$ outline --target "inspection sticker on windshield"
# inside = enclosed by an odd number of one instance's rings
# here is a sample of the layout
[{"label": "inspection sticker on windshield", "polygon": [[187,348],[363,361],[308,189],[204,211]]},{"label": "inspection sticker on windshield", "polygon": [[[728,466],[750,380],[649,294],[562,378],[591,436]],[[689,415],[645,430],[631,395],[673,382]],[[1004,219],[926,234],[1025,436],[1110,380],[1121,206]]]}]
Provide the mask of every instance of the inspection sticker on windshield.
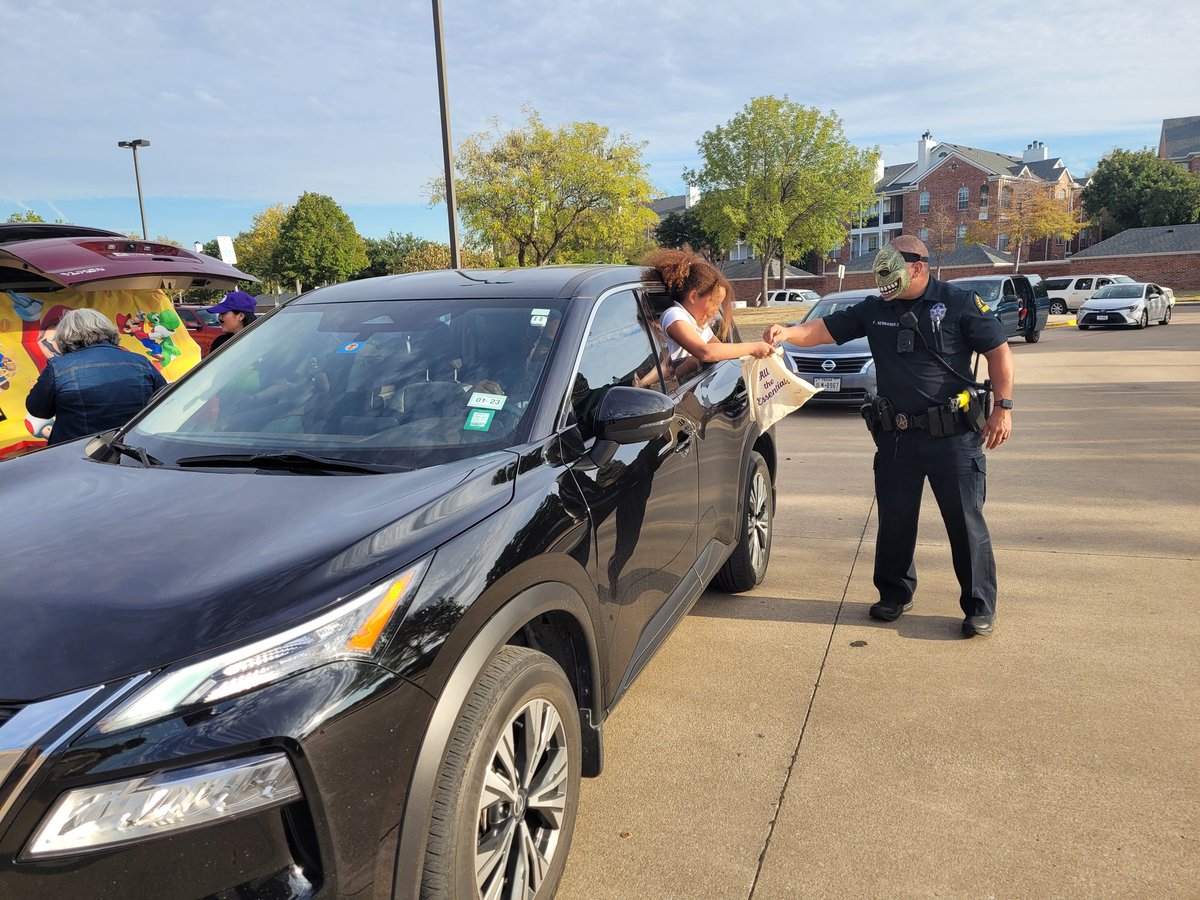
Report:
[{"label": "inspection sticker on windshield", "polygon": [[468,407],[493,410],[498,411],[503,408],[507,398],[506,395],[501,395],[478,392],[473,392],[467,404]]},{"label": "inspection sticker on windshield", "polygon": [[530,322],[531,326],[546,326],[551,309],[545,309],[537,308],[530,311]]},{"label": "inspection sticker on windshield", "polygon": [[350,342],[339,347],[337,353],[349,353],[351,354],[359,352],[363,345],[361,342]]},{"label": "inspection sticker on windshield", "polygon": [[495,414],[495,410],[471,409],[462,430],[485,431],[489,430]]}]

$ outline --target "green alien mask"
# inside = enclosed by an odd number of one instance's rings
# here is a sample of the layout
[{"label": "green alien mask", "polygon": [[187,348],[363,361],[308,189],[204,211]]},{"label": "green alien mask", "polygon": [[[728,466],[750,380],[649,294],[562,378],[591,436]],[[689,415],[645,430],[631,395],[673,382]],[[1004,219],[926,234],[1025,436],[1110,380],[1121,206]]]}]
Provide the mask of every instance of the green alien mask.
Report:
[{"label": "green alien mask", "polygon": [[907,290],[911,283],[911,275],[901,254],[888,242],[879,250],[873,266],[874,278],[882,299],[886,301],[894,299],[896,295]]}]

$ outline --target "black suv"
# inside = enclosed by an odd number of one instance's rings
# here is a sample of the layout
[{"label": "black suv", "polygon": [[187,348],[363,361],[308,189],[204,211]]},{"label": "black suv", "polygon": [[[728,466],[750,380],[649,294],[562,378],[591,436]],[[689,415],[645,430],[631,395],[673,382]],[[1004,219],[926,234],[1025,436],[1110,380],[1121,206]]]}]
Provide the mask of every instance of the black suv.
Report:
[{"label": "black suv", "polygon": [[[716,363],[678,384],[660,365],[665,351],[650,323],[668,300],[633,267],[557,267],[509,271],[445,271],[359,281],[308,292],[252,326],[174,385],[127,427],[0,464],[0,505],[37,511],[7,535],[0,603],[0,897],[24,898],[552,897],[568,852],[582,777],[600,773],[602,724],[634,679],[710,582],[729,592],[752,588],[766,573],[771,544],[776,454],[773,434],[754,425],[738,362]],[[203,544],[210,553],[173,555],[171,546]]]}]

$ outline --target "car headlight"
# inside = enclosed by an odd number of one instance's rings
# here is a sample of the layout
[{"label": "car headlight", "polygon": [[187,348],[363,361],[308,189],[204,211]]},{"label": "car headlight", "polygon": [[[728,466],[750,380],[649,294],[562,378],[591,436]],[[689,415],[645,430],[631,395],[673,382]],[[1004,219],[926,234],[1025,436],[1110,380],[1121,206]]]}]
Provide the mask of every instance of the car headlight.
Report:
[{"label": "car headlight", "polygon": [[374,658],[386,646],[385,632],[395,610],[415,593],[431,557],[427,557],[397,576],[365,590],[319,617],[275,635],[173,671],[166,670],[102,720],[98,727],[103,732],[112,732],[156,719],[191,705],[210,703],[236,696],[298,672],[337,660]]},{"label": "car headlight", "polygon": [[289,759],[282,752],[165,772],[70,791],[60,796],[40,825],[23,856],[27,858],[42,858],[94,850],[206,825],[219,820],[289,803],[301,796],[301,789]]},{"label": "car headlight", "polygon": [[861,372],[866,375],[873,376],[876,374],[876,364],[873,358],[866,363]]}]

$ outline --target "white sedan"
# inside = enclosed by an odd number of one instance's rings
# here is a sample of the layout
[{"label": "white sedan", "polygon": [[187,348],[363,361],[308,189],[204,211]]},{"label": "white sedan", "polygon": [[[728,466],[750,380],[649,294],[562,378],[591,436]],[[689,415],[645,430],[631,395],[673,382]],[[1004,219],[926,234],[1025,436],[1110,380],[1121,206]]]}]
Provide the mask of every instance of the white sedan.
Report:
[{"label": "white sedan", "polygon": [[1154,283],[1130,283],[1114,283],[1101,288],[1082,304],[1077,312],[1077,327],[1082,331],[1094,326],[1118,325],[1144,328],[1151,320],[1165,326],[1170,323],[1174,296],[1169,291]]}]

